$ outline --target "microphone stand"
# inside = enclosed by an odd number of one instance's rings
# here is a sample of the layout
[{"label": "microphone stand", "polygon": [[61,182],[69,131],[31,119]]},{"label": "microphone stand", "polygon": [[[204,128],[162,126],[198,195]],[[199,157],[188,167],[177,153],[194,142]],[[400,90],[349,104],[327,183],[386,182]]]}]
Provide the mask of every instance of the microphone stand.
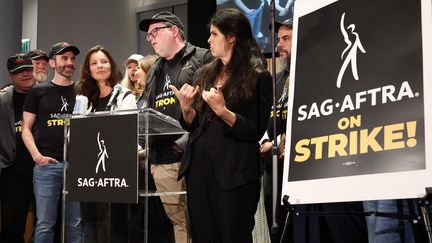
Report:
[{"label": "microphone stand", "polygon": [[431,223],[429,215],[429,207],[432,201],[432,188],[426,188],[426,195],[419,200],[419,204],[423,220],[427,235],[429,243],[432,243],[432,230]]},{"label": "microphone stand", "polygon": [[113,105],[114,104],[108,104],[105,109],[105,111],[111,111],[111,109]]},{"label": "microphone stand", "polygon": [[277,122],[276,99],[276,72],[275,39],[275,4],[274,0],[271,0],[270,4],[271,26],[271,36],[272,58],[272,100],[272,111],[273,115],[272,119],[273,127],[273,135],[272,158],[272,218],[271,235],[277,235],[279,227],[276,220],[276,212],[278,200],[277,197],[278,193],[278,156],[277,135],[277,131],[276,126]]}]

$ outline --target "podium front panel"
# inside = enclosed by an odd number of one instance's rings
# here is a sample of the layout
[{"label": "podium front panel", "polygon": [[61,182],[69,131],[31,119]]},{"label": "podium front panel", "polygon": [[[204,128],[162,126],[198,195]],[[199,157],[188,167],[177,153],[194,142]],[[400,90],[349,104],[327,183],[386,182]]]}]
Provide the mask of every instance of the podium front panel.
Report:
[{"label": "podium front panel", "polygon": [[70,122],[69,162],[67,181],[68,200],[86,202],[110,202],[133,203],[137,202],[138,183],[137,178],[137,132],[138,114],[118,114],[112,115],[91,116],[72,118]]}]

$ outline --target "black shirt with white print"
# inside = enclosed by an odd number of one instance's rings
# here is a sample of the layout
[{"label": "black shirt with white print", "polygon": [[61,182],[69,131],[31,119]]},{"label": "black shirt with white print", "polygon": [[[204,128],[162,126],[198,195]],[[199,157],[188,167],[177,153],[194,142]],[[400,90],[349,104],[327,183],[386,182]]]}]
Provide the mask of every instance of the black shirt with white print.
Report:
[{"label": "black shirt with white print", "polygon": [[14,165],[20,171],[24,174],[30,175],[24,178],[32,178],[33,168],[34,163],[32,158],[30,154],[24,144],[21,136],[22,126],[22,118],[23,106],[25,98],[28,93],[20,93],[13,90],[13,99],[14,111],[15,123],[16,145],[16,157]]},{"label": "black shirt with white print", "polygon": [[64,126],[64,120],[58,117],[59,115],[72,114],[75,103],[76,92],[74,84],[67,86],[60,86],[50,82],[44,83],[35,85],[28,93],[24,105],[24,111],[32,113],[36,115],[36,123],[38,131],[38,137],[36,141],[36,144],[39,150],[42,155],[52,157],[59,161],[63,161]]},{"label": "black shirt with white print", "polygon": [[[171,60],[164,60],[158,81],[156,84],[154,109],[177,120],[180,118],[180,114],[177,114],[176,106],[180,106],[173,91],[168,86],[172,84],[177,84],[179,90],[183,84],[178,84],[177,80],[177,79],[182,67],[180,61],[186,50],[186,45]],[[165,136],[158,136],[155,140],[156,157],[155,159],[156,163],[168,163],[179,162],[181,158],[181,154],[176,154],[173,149],[174,141],[181,136],[175,135],[167,135]]]},{"label": "black shirt with white print", "polygon": [[[286,129],[287,118],[288,106],[288,90],[286,86],[286,82],[289,77],[290,71],[282,71],[276,74],[276,80],[276,131],[277,135],[281,135],[281,134],[285,133]],[[272,109],[270,116],[271,117],[267,131],[269,138],[273,141],[273,111]]]}]

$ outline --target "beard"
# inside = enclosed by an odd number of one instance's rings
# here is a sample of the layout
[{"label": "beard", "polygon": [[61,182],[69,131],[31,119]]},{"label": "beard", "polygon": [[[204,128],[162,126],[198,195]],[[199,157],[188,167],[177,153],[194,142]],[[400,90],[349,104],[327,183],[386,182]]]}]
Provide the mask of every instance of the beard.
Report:
[{"label": "beard", "polygon": [[35,77],[37,83],[42,83],[47,81],[48,75],[44,73],[34,73],[34,77]]},{"label": "beard", "polygon": [[70,66],[61,66],[56,68],[56,72],[62,76],[67,78],[70,79],[71,79],[75,70],[75,67],[72,65],[68,65]]},{"label": "beard", "polygon": [[280,66],[281,70],[285,71],[289,71],[290,69],[290,57],[283,57],[285,58],[280,58]]}]

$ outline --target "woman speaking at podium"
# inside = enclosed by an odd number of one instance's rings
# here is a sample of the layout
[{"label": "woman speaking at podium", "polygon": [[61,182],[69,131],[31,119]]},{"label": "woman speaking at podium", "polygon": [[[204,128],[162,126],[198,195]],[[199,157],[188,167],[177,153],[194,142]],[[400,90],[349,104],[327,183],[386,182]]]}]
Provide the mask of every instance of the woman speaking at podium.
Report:
[{"label": "woman speaking at podium", "polygon": [[[84,63],[81,68],[81,77],[77,85],[77,96],[74,110],[74,114],[86,114],[90,112],[94,112],[110,110],[124,110],[137,108],[134,95],[126,88],[122,88],[119,83],[122,79],[122,75],[111,55],[103,46],[94,46],[87,53]],[[110,207],[107,203],[81,203],[81,208],[84,228],[85,242],[110,242],[110,237],[112,242],[127,242],[128,232],[127,230],[128,210],[127,204],[112,203]]]},{"label": "woman speaking at podium", "polygon": [[77,97],[74,112],[79,114],[91,112],[110,110],[117,110],[136,109],[135,97],[129,89],[123,87],[118,83],[122,80],[122,75],[112,57],[110,53],[102,46],[94,46],[87,53],[84,63],[81,68],[81,78],[77,85]]}]

